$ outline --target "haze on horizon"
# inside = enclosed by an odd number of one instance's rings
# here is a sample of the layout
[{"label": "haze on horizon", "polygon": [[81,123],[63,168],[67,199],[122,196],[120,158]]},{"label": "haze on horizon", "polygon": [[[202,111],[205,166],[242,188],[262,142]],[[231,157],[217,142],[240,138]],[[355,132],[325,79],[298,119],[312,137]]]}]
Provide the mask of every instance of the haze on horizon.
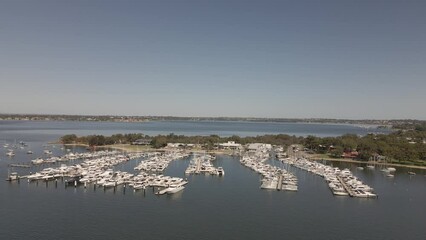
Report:
[{"label": "haze on horizon", "polygon": [[204,116],[299,118],[392,119],[426,119],[426,43],[426,1],[179,1],[0,1],[0,113],[119,115]]}]

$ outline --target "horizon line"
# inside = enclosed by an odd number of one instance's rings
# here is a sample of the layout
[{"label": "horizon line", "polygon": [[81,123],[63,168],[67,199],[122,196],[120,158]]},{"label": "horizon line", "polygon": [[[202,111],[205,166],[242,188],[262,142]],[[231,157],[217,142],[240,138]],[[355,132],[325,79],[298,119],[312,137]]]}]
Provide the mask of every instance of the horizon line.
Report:
[{"label": "horizon line", "polygon": [[362,119],[340,118],[313,117],[248,117],[226,116],[216,116],[212,117],[204,116],[184,116],[162,115],[126,115],[102,114],[69,114],[55,113],[57,114],[49,113],[0,113],[0,116],[8,115],[27,116],[65,116],[72,117],[70,116],[83,117],[121,117],[154,118],[185,118],[192,119],[196,118],[205,119],[219,119],[226,118],[230,119],[263,120],[329,120],[352,121],[426,121],[426,120],[422,119],[404,118],[396,119],[382,119],[366,118]]}]

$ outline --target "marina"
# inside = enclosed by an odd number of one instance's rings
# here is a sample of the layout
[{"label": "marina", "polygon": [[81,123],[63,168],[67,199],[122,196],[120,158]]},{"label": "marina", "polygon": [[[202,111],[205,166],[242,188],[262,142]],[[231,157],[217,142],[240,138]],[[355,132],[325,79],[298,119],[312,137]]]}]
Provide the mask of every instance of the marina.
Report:
[{"label": "marina", "polygon": [[[275,147],[259,153],[254,149],[243,151],[238,156],[218,155],[210,162],[218,171],[222,168],[224,177],[207,173],[184,174],[195,156],[186,151],[187,156],[169,161],[147,164],[145,170],[134,169],[155,156],[159,159],[164,158],[160,153],[148,152],[132,159],[127,158],[133,154],[120,151],[110,151],[105,155],[94,156],[95,152],[79,146],[74,147],[48,144],[62,135],[50,135],[60,130],[20,130],[15,133],[10,130],[2,132],[3,141],[10,145],[6,148],[0,148],[0,173],[3,180],[0,184],[2,192],[3,219],[1,223],[0,234],[8,239],[42,238],[47,239],[65,239],[62,232],[73,231],[78,237],[95,232],[100,234],[93,239],[136,239],[141,237],[149,239],[174,239],[177,235],[186,239],[200,239],[233,238],[256,239],[275,237],[285,231],[288,238],[297,240],[307,223],[312,230],[303,236],[309,239],[345,239],[349,234],[357,239],[403,239],[407,237],[406,232],[410,232],[410,239],[422,239],[425,233],[420,225],[426,220],[420,212],[426,211],[422,204],[426,198],[424,188],[426,171],[415,169],[403,169],[396,167],[393,178],[386,177],[387,172],[381,171],[379,167],[358,169],[359,164],[322,162],[343,172],[346,168],[363,183],[374,188],[374,193],[381,197],[376,200],[359,197],[351,197],[337,177],[335,184],[340,184],[347,197],[335,197],[324,177],[277,160],[274,156]],[[284,190],[283,170],[294,175],[289,185],[297,186],[297,192]],[[373,219],[383,227],[383,231],[372,231],[365,219]],[[25,141],[29,146],[13,148],[15,139]],[[202,230],[207,224],[222,231],[212,233]],[[247,160],[258,166],[257,171],[243,164],[241,160]],[[13,176],[27,176],[37,174],[36,180],[20,179]],[[5,156],[8,149],[13,149],[16,155],[11,158]],[[39,157],[47,162],[36,164],[31,163]],[[37,123],[24,123],[33,125],[24,128],[37,129]],[[72,131],[87,131],[87,123],[82,123],[81,130]],[[262,169],[270,178],[263,181]],[[44,150],[52,151],[51,156],[44,154]],[[263,183],[271,190],[260,189]],[[262,231],[256,227],[261,219]],[[129,231],[116,231],[121,226]],[[49,123],[57,129],[59,123]],[[9,129],[20,129],[21,125],[14,126]],[[159,230],[168,225],[169,231]],[[55,157],[64,161],[50,161]],[[106,165],[96,170],[92,166],[97,166]],[[233,227],[235,222],[240,223],[238,228]],[[11,181],[4,181],[8,176],[12,177]],[[193,231],[185,231],[189,225]],[[29,148],[34,154],[27,154]],[[68,170],[61,174],[60,169]],[[208,155],[200,152],[199,156]],[[26,165],[21,167],[11,164]],[[369,231],[358,231],[363,228]]]},{"label": "marina", "polygon": [[203,174],[214,175],[223,176],[225,172],[224,171],[223,167],[219,167],[217,168],[213,166],[212,161],[214,161],[216,157],[213,156],[208,154],[195,154],[190,162],[190,163],[185,171],[185,175],[198,174]]},{"label": "marina", "polygon": [[[49,167],[28,175],[19,176],[16,172],[10,173],[7,179],[9,181],[17,181],[21,179],[27,179],[28,183],[32,182],[45,181],[47,186],[47,181],[55,181],[55,187],[59,178],[64,183],[66,187],[70,186],[77,187],[83,185],[86,189],[91,183],[94,189],[99,186],[105,190],[109,188],[116,188],[123,185],[123,188],[130,187],[135,191],[140,190],[144,190],[149,187],[158,188],[156,195],[173,194],[182,191],[188,182],[182,178],[166,176],[157,173],[163,172],[169,163],[173,160],[181,159],[189,155],[178,152],[157,153],[128,153],[124,154],[118,151],[95,151],[97,152],[77,153],[79,154],[70,153],[58,158],[66,161],[77,160],[82,161],[76,164],[70,165],[63,164],[59,167]],[[125,162],[146,157],[135,169],[140,172],[136,174],[123,171],[114,171],[113,167],[124,163]]]},{"label": "marina", "polygon": [[260,189],[264,189],[294,191],[298,191],[297,182],[297,178],[291,173],[282,168],[280,168],[264,163],[270,159],[270,153],[262,146],[254,152],[246,153],[242,156],[240,160],[241,164],[248,167],[262,176]]},{"label": "marina", "polygon": [[357,177],[355,177],[349,169],[345,169],[341,170],[339,168],[319,163],[314,161],[310,161],[304,158],[294,158],[279,158],[282,162],[303,170],[317,175],[324,178],[328,185],[332,193],[336,196],[347,196],[363,198],[377,198],[377,194],[374,193],[374,189],[360,181]]}]

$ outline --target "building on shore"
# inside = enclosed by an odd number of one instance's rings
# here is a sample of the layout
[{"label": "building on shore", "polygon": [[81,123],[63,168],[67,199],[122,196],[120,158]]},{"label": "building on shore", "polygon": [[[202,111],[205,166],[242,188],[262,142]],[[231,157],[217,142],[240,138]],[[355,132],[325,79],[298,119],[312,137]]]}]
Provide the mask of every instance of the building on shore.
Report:
[{"label": "building on shore", "polygon": [[242,145],[238,143],[235,143],[235,141],[229,141],[226,143],[222,143],[218,144],[218,148],[220,149],[224,149],[237,150],[242,148]]}]

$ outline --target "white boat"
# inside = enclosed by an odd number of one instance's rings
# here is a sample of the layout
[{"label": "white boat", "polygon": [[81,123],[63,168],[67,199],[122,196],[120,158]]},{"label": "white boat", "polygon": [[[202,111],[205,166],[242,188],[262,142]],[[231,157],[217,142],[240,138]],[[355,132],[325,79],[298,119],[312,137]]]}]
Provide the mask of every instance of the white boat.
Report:
[{"label": "white boat", "polygon": [[10,151],[5,154],[10,157],[16,156],[14,155],[16,154],[12,151]]},{"label": "white boat", "polygon": [[45,161],[43,159],[39,158],[35,159],[30,161],[32,162],[30,163],[35,164],[41,164]]},{"label": "white boat", "polygon": [[364,168],[360,166],[361,167],[357,167],[358,170],[364,170]]},{"label": "white boat", "polygon": [[173,187],[169,187],[167,193],[167,194],[171,194],[176,193],[182,191],[185,187],[181,185],[182,186]]},{"label": "white boat", "polygon": [[367,165],[367,168],[370,169],[375,169],[375,166],[373,165]]},{"label": "white boat", "polygon": [[414,172],[409,171],[408,174],[411,175],[416,175],[416,173]]},{"label": "white boat", "polygon": [[37,180],[41,179],[44,175],[40,173],[36,172],[38,173],[32,174],[27,176],[28,181]]},{"label": "white boat", "polygon": [[387,177],[392,178],[395,176],[393,174],[389,173],[385,176]]},{"label": "white boat", "polygon": [[44,154],[50,155],[51,153],[52,155],[52,151],[48,150],[44,150]]},{"label": "white boat", "polygon": [[33,154],[33,152],[29,150],[28,152],[27,150],[27,154]]},{"label": "white boat", "polygon": [[42,177],[40,178],[47,181],[50,180],[54,179],[54,175],[52,174],[47,174]]},{"label": "white boat", "polygon": [[354,192],[354,196],[362,198],[376,198],[377,196],[376,194],[369,192],[361,190],[355,190]]},{"label": "white boat", "polygon": [[155,193],[157,195],[161,195],[166,194],[169,190],[169,188],[165,188],[161,190],[160,190]]},{"label": "white boat", "polygon": [[389,172],[393,172],[397,170],[396,169],[392,167],[388,167],[387,169]]},{"label": "white boat", "polygon": [[348,193],[343,189],[332,189],[332,193],[337,196],[348,196]]},{"label": "white boat", "polygon": [[287,191],[298,191],[298,189],[297,185],[293,185],[287,184],[289,185],[285,184],[287,185],[282,185],[282,188],[280,189]]},{"label": "white boat", "polygon": [[20,179],[19,178],[18,173],[17,172],[13,172],[11,173],[10,173],[7,179],[8,181],[12,181]]},{"label": "white boat", "polygon": [[134,185],[133,188],[135,190],[146,189],[146,188],[145,184],[136,184],[138,185]]},{"label": "white boat", "polygon": [[107,188],[111,187],[115,187],[117,184],[115,181],[110,180],[106,181],[103,185],[103,187]]}]

